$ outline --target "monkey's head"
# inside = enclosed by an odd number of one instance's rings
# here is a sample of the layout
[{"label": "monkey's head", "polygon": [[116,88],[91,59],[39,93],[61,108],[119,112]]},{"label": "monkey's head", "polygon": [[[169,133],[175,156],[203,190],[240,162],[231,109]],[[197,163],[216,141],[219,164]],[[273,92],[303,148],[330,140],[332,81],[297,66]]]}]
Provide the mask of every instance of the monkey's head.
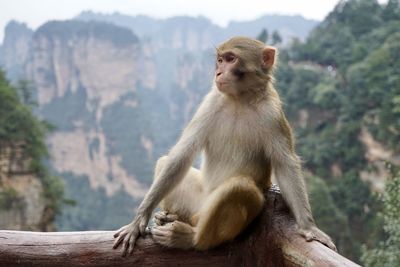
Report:
[{"label": "monkey's head", "polygon": [[245,37],[234,37],[223,43],[217,48],[217,51],[215,78],[215,82],[218,89],[223,93],[234,96],[239,96],[243,94],[260,92],[260,90],[266,90],[268,84],[272,78],[272,72],[275,59],[276,49],[273,47],[267,46],[262,42]]}]

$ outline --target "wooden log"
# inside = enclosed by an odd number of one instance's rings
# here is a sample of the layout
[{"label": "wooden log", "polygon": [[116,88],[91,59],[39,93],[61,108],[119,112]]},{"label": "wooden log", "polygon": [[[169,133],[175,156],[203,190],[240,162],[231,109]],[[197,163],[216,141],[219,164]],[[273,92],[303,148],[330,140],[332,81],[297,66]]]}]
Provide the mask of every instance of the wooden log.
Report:
[{"label": "wooden log", "polygon": [[155,244],[150,235],[139,239],[133,254],[127,257],[121,257],[121,250],[112,250],[113,239],[113,231],[64,232],[48,232],[0,231],[0,267],[23,266],[23,267],[36,266],[44,267],[49,266],[61,267],[90,266],[94,267],[107,266],[212,266],[266,266],[277,267],[286,266],[290,267],[309,266],[350,267],[359,266],[316,241],[307,242],[296,233],[294,221],[279,192],[273,190],[266,193],[266,203],[262,214],[236,239],[215,249],[201,252],[192,250],[168,249]]}]

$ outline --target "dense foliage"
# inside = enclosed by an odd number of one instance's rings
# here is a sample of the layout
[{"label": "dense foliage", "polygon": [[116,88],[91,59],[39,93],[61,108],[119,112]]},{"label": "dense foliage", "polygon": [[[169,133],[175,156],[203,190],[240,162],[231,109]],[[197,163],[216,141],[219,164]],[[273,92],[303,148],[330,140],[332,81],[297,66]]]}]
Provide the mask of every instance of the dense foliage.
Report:
[{"label": "dense foliage", "polygon": [[399,213],[400,201],[400,171],[388,181],[385,188],[385,192],[380,196],[380,200],[383,202],[384,208],[382,214],[380,215],[384,221],[384,229],[387,237],[385,241],[380,242],[377,248],[369,250],[364,250],[362,257],[362,260],[366,267],[383,267],[400,266],[400,217]]},{"label": "dense foliage", "polygon": [[[380,209],[380,204],[371,192],[369,184],[361,180],[360,171],[371,170],[365,157],[366,147],[360,140],[360,134],[364,131],[371,133],[373,137],[392,150],[398,153],[400,149],[400,11],[399,1],[390,0],[386,5],[380,5],[376,0],[351,0],[340,2],[321,24],[314,30],[305,42],[295,41],[290,49],[281,52],[281,56],[277,86],[286,104],[285,109],[297,131],[299,153],[305,161],[306,168],[313,174],[309,181],[312,204],[317,220],[335,240],[341,252],[354,260],[359,260],[362,243],[372,247],[382,238],[381,221],[377,214]],[[328,197],[324,194],[312,193],[317,183],[318,189],[328,193]],[[324,182],[315,181],[316,177],[324,178]]]},{"label": "dense foliage", "polygon": [[[43,185],[44,189],[44,197],[47,201],[47,207],[57,214],[60,210],[63,198],[63,185],[60,178],[50,174],[43,161],[48,155],[45,140],[46,135],[52,127],[47,123],[38,119],[32,112],[32,104],[29,86],[26,82],[21,82],[16,86],[12,86],[5,77],[4,72],[0,71],[0,145],[12,145],[16,143],[23,143],[25,156],[30,159],[30,165],[31,171],[37,174]],[[7,203],[18,197],[15,190],[9,188],[2,191],[0,198],[0,204],[7,206]]]}]

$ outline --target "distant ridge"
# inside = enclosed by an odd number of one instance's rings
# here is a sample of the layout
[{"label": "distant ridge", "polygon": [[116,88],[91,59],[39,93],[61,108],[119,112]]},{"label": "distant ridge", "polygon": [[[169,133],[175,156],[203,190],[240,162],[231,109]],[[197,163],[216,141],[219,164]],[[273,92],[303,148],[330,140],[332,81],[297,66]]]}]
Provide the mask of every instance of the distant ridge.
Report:
[{"label": "distant ridge", "polygon": [[270,33],[277,31],[281,34],[284,43],[290,42],[292,38],[298,38],[303,40],[307,37],[309,32],[319,23],[319,21],[307,19],[298,15],[293,16],[285,15],[265,15],[254,20],[242,21],[231,21],[226,27],[222,27],[215,24],[207,18],[202,16],[195,17],[185,16],[179,16],[162,19],[157,19],[143,15],[132,16],[119,13],[106,14],[89,11],[85,11],[74,18],[78,20],[88,21],[93,20],[109,22],[121,26],[129,28],[141,38],[146,37],[156,40],[161,40],[166,39],[177,30],[193,31],[202,32],[208,35],[212,43],[216,44],[229,37],[235,35],[244,35],[252,37],[256,37],[264,28]]}]

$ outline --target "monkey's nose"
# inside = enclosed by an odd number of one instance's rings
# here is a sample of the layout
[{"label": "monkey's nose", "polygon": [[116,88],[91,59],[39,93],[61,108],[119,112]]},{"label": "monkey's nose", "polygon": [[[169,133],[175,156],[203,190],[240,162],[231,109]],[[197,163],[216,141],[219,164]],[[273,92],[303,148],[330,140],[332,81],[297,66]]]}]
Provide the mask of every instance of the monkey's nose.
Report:
[{"label": "monkey's nose", "polygon": [[216,73],[216,77],[220,76],[222,73],[223,72],[219,71]]}]

